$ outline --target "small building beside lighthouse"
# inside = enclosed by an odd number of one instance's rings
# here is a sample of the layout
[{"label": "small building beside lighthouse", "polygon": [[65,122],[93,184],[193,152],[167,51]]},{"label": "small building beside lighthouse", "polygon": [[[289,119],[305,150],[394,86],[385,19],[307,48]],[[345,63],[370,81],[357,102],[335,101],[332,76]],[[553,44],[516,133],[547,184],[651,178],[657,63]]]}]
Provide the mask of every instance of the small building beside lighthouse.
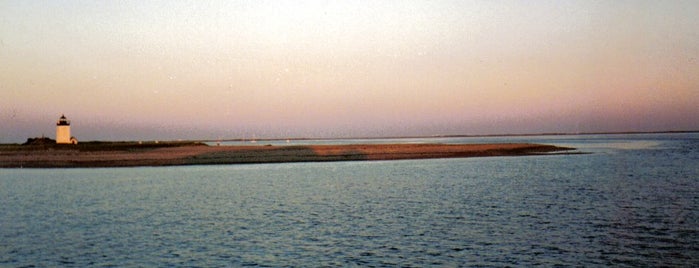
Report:
[{"label": "small building beside lighthouse", "polygon": [[70,127],[70,120],[66,120],[68,119],[63,115],[62,115],[57,122],[56,127],[56,143],[59,144],[77,144],[77,140],[76,138],[71,136]]}]

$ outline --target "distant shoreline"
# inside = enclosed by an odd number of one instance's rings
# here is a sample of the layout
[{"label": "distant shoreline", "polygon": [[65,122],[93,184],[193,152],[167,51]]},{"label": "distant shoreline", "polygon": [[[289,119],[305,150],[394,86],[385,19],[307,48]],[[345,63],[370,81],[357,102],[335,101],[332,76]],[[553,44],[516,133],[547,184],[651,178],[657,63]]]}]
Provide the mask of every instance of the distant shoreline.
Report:
[{"label": "distant shoreline", "polygon": [[362,137],[319,138],[305,138],[301,137],[277,138],[237,138],[215,139],[191,140],[198,142],[248,142],[254,140],[258,142],[261,141],[283,141],[287,140],[294,141],[323,140],[327,140],[331,141],[336,140],[371,140],[394,139],[414,139],[437,138],[475,138],[498,137],[517,137],[546,136],[565,136],[588,135],[622,135],[645,134],[670,134],[693,133],[699,133],[699,130],[679,130],[675,131],[649,131],[645,132],[641,131],[615,132],[591,132],[571,133],[567,132],[557,133],[553,132],[545,133],[523,133],[519,134],[515,133],[511,134],[475,134],[471,135],[467,134],[445,135],[408,136]]},{"label": "distant shoreline", "polygon": [[0,146],[0,168],[63,168],[86,167],[128,167],[151,166],[201,165],[305,162],[358,161],[475,157],[540,155],[570,153],[576,149],[549,145],[520,143],[520,144],[503,143],[487,144],[360,144],[338,145],[276,146],[208,146],[200,143],[186,142],[170,142],[142,144],[129,142],[103,142],[72,145]]},{"label": "distant shoreline", "polygon": [[[407,139],[464,138],[479,138],[502,137],[521,137],[544,136],[565,136],[588,135],[618,135],[651,134],[671,134],[694,133],[699,133],[699,130],[670,130],[668,131],[651,131],[605,132],[585,132],[577,133],[569,132],[555,133],[556,132],[543,133],[481,134],[429,135],[419,136],[394,136],[340,137],[302,137],[270,138],[261,137],[255,138],[232,138],[210,139],[198,139],[166,140],[161,143],[169,144],[178,143],[178,144],[191,143],[205,143],[228,142],[250,142],[255,141],[259,146],[262,141],[317,141],[356,140],[390,140]],[[127,144],[133,144],[137,143],[148,144],[158,143],[154,140],[132,141],[108,141],[92,140],[90,141],[84,141],[79,143],[100,144],[112,143]],[[4,147],[19,145],[19,143],[0,143],[0,151]]]}]

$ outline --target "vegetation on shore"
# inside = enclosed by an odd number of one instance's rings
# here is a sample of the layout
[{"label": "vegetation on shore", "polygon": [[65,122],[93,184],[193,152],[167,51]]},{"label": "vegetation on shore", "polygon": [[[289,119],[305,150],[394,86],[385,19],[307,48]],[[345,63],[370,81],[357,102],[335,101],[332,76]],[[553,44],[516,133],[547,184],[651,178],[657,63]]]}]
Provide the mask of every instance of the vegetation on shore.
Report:
[{"label": "vegetation on shore", "polygon": [[50,150],[94,151],[133,151],[163,148],[190,146],[207,146],[205,143],[193,141],[150,141],[146,142],[136,141],[93,141],[81,142],[77,144],[56,144],[55,140],[44,137],[38,138],[29,138],[24,144],[0,144],[0,151],[27,151]]}]

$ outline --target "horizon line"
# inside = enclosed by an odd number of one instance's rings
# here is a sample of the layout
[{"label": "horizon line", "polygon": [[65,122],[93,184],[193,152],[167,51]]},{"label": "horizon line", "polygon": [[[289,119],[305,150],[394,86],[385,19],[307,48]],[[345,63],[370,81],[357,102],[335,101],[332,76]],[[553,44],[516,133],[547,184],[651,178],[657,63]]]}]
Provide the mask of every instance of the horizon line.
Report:
[{"label": "horizon line", "polygon": [[[662,131],[613,131],[591,132],[553,132],[531,133],[515,133],[493,134],[465,134],[443,135],[439,134],[431,135],[392,136],[377,136],[324,138],[316,137],[299,137],[277,138],[236,138],[214,139],[179,139],[147,140],[91,140],[83,141],[80,143],[99,142],[189,142],[233,142],[256,141],[283,141],[287,140],[292,141],[317,140],[336,140],[359,139],[373,140],[388,139],[406,139],[429,138],[467,138],[490,137],[509,137],[546,136],[564,136],[587,135],[614,135],[637,134],[664,134],[687,133],[699,133],[699,130],[666,130]],[[8,145],[21,143],[1,143]]]}]

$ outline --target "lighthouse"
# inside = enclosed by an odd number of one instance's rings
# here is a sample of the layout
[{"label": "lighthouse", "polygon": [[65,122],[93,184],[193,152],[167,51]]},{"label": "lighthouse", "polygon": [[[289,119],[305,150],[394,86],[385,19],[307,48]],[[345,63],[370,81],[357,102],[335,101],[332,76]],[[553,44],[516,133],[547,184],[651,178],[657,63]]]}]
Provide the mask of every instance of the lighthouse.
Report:
[{"label": "lighthouse", "polygon": [[59,144],[77,144],[77,139],[71,136],[70,131],[70,120],[66,120],[68,119],[63,115],[62,115],[57,122],[56,127],[56,143]]}]

